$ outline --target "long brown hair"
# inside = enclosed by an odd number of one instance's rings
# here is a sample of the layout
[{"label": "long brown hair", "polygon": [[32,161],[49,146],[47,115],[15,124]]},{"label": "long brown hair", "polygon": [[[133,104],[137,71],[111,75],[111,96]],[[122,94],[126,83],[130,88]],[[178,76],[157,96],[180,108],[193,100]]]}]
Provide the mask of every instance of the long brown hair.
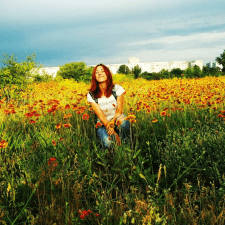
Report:
[{"label": "long brown hair", "polygon": [[99,84],[97,80],[96,79],[96,71],[98,66],[102,66],[107,77],[108,78],[106,82],[107,86],[106,93],[105,92],[106,97],[110,97],[112,93],[112,90],[114,86],[112,78],[112,75],[108,67],[103,64],[99,64],[95,67],[94,68],[92,73],[91,88],[88,90],[92,92],[95,98],[100,98],[102,94],[100,88],[99,89]]}]

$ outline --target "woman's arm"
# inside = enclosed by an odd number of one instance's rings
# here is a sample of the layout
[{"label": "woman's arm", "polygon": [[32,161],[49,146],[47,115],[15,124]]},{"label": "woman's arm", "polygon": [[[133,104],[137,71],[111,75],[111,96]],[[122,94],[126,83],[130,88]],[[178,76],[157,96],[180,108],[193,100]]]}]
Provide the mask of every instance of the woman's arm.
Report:
[{"label": "woman's arm", "polygon": [[96,103],[91,102],[91,105],[94,111],[105,127],[107,127],[107,126],[109,122],[105,116],[99,105]]},{"label": "woman's arm", "polygon": [[118,117],[122,115],[123,114],[123,110],[124,98],[124,93],[122,94],[118,97],[117,98],[117,107],[115,115],[113,119],[114,124],[115,122],[117,119],[117,118],[120,119]]}]

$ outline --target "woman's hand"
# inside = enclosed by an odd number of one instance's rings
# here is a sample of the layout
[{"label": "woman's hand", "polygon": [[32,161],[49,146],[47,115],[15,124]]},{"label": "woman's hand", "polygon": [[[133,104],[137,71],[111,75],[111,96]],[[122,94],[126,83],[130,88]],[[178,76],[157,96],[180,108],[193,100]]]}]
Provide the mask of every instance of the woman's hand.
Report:
[{"label": "woman's hand", "polygon": [[106,129],[108,133],[108,135],[114,135],[112,134],[116,133],[114,129],[114,123],[115,122],[111,121],[107,124]]},{"label": "woman's hand", "polygon": [[116,133],[114,129],[115,128],[109,128],[108,131],[108,135],[110,135],[110,136]]}]

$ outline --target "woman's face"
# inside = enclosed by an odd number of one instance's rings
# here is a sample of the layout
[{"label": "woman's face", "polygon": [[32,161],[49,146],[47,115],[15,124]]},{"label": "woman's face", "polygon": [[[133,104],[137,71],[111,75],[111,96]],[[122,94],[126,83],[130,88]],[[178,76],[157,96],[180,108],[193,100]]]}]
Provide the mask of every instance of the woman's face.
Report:
[{"label": "woman's face", "polygon": [[95,77],[96,75],[96,80],[100,83],[104,82],[108,79],[106,75],[103,67],[102,66],[98,66],[96,70]]}]

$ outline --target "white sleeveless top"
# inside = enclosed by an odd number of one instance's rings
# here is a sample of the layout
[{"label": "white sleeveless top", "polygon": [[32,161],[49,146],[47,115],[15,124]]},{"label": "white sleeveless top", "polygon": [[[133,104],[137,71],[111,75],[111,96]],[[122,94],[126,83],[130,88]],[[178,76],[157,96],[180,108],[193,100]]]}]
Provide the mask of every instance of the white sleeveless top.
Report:
[{"label": "white sleeveless top", "polygon": [[[107,97],[103,96],[105,97],[98,98],[98,103],[101,109],[106,117],[107,120],[109,121],[113,119],[115,115],[117,106],[117,102],[113,95],[113,93],[111,96],[107,98]],[[122,86],[115,84],[114,89],[116,93],[117,97],[118,97],[124,93],[125,91]],[[88,93],[87,97],[87,101],[90,102],[96,103],[89,93]],[[101,122],[99,118],[98,118],[97,122]]]}]

